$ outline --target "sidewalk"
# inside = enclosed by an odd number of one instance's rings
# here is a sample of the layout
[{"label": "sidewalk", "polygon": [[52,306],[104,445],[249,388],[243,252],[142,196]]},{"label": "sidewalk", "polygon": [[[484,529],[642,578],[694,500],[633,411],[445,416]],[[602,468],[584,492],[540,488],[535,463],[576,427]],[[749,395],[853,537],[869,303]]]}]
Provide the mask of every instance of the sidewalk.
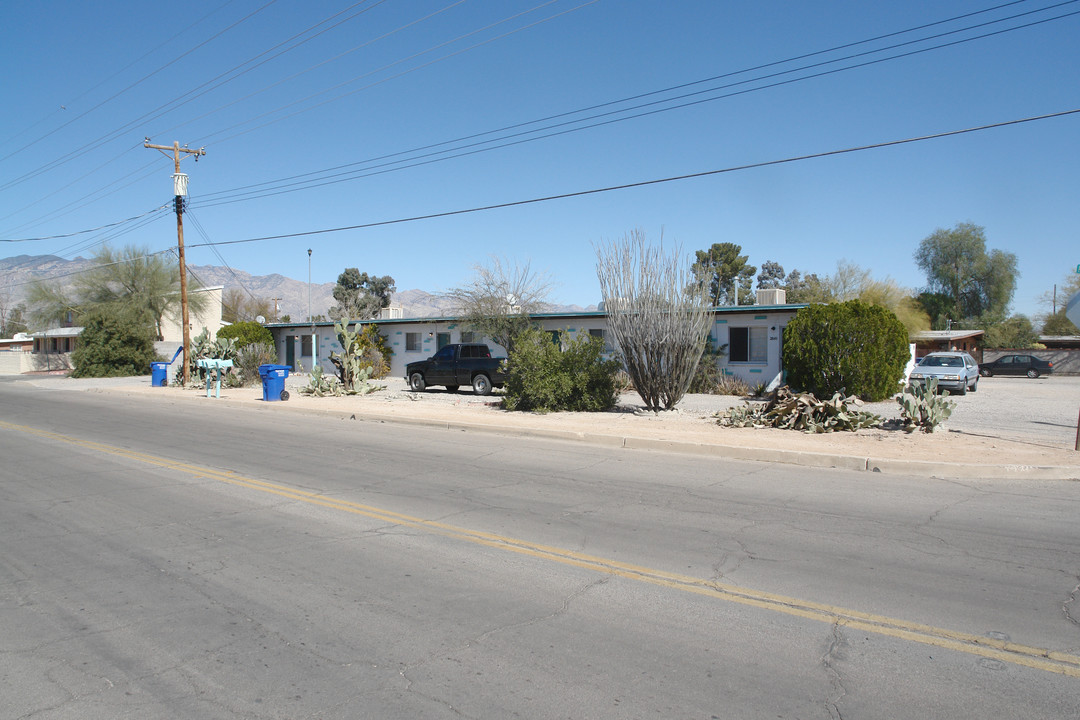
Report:
[{"label": "sidewalk", "polygon": [[[160,399],[252,408],[284,415],[313,414],[367,422],[390,422],[505,435],[544,437],[617,447],[686,453],[715,457],[943,478],[1080,479],[1080,454],[1061,442],[1061,432],[1056,443],[1038,438],[983,430],[973,422],[948,422],[934,434],[879,430],[810,434],[786,430],[719,427],[714,414],[742,401],[728,396],[688,395],[675,411],[656,414],[641,411],[637,394],[624,394],[615,410],[599,413],[528,413],[503,411],[498,396],[478,397],[467,391],[448,393],[439,388],[420,393],[409,392],[400,378],[379,380],[387,389],[365,396],[316,398],[299,394],[308,378],[291,376],[285,384],[291,396],[287,402],[263,402],[261,387],[223,389],[220,398],[207,398],[205,390],[151,387],[149,377],[92,380],[28,379],[23,381],[44,388],[119,393],[152,401]],[[866,406],[873,412],[894,417],[895,401]]]}]

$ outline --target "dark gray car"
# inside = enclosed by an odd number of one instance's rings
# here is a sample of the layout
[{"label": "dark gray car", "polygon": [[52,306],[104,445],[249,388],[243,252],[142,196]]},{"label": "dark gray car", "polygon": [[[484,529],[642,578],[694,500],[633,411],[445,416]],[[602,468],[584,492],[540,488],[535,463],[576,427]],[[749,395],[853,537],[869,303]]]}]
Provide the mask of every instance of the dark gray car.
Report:
[{"label": "dark gray car", "polygon": [[1053,363],[1030,355],[1020,354],[1002,356],[991,362],[982,364],[980,368],[981,374],[986,377],[991,377],[995,375],[1006,375],[1025,376],[1031,378],[1037,378],[1043,375],[1050,375],[1053,371]]}]

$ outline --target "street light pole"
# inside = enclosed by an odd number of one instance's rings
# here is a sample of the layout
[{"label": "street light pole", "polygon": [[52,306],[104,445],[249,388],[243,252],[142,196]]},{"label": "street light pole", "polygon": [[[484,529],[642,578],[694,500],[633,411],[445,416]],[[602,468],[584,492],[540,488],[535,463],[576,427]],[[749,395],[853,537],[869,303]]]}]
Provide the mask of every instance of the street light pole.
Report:
[{"label": "street light pole", "polygon": [[308,309],[309,321],[311,325],[312,351],[312,358],[310,371],[313,372],[315,367],[317,347],[315,329],[315,325],[311,310],[311,259],[312,251],[310,248],[307,250],[309,262],[308,295]]}]

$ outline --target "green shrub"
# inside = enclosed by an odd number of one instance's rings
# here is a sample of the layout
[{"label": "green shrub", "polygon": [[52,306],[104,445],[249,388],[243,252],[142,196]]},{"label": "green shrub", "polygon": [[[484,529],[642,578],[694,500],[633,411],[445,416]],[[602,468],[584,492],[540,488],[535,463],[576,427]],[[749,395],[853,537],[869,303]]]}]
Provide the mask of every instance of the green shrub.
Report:
[{"label": "green shrub", "polygon": [[849,302],[812,305],[799,310],[784,331],[783,362],[790,385],[824,398],[839,392],[869,401],[880,401],[897,393],[910,354],[907,331],[894,314],[886,309],[855,300]]},{"label": "green shrub", "polygon": [[715,394],[722,395],[727,395],[746,396],[751,394],[752,390],[748,383],[737,376],[733,375],[723,375],[718,382],[716,387]]},{"label": "green shrub", "polygon": [[234,362],[234,372],[238,375],[239,381],[242,385],[252,385],[261,383],[261,377],[258,371],[259,366],[265,364],[279,364],[274,344],[257,342],[240,348],[237,352]]},{"label": "green shrub", "polygon": [[365,363],[370,365],[372,369],[371,377],[376,379],[385,377],[390,371],[393,352],[385,336],[380,333],[377,324],[365,324],[359,334],[359,341],[362,349],[361,354]]},{"label": "green shrub", "polygon": [[617,361],[603,359],[603,343],[602,338],[580,335],[571,340],[567,332],[560,333],[560,344],[553,343],[550,334],[536,329],[529,329],[515,337],[509,357],[503,405],[509,410],[560,411],[597,411],[612,408],[617,400],[615,377],[621,366]]},{"label": "green shrub", "polygon": [[706,338],[705,347],[694,374],[687,389],[687,393],[704,394],[723,394],[718,391],[721,383],[725,377],[724,372],[719,363],[726,354],[727,344],[718,348],[714,347],[712,337]]},{"label": "green shrub", "polygon": [[72,353],[73,371],[71,377],[113,377],[145,375],[150,373],[150,363],[158,359],[154,349],[156,334],[154,321],[149,313],[106,306],[89,311],[81,319],[84,329],[79,338],[77,347]]},{"label": "green shrub", "polygon": [[245,321],[231,324],[218,330],[216,337],[220,339],[235,339],[238,348],[242,348],[252,344],[259,343],[273,344],[273,336],[269,329],[256,322]]}]

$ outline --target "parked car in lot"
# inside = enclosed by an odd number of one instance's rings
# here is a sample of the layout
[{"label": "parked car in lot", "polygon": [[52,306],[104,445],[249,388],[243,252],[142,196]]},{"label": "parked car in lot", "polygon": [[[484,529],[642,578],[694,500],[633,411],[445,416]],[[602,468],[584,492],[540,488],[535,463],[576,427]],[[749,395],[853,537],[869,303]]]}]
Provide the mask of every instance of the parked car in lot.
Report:
[{"label": "parked car in lot", "polygon": [[1037,378],[1043,375],[1050,375],[1053,370],[1053,363],[1031,355],[1021,354],[1003,355],[991,362],[980,365],[980,371],[983,377],[991,377],[995,375],[1006,375],[1025,376],[1031,378]]},{"label": "parked car in lot", "polygon": [[976,391],[980,375],[980,368],[972,356],[965,352],[935,352],[922,357],[909,376],[909,384],[914,385],[924,383],[932,377],[937,378],[939,390],[946,390],[961,395]]},{"label": "parked car in lot", "polygon": [[411,390],[418,392],[432,385],[444,385],[449,392],[456,392],[461,385],[471,385],[477,395],[489,395],[493,387],[502,388],[505,379],[502,367],[503,359],[493,358],[487,344],[450,344],[441,348],[431,357],[425,360],[409,363],[406,367],[405,379]]}]

